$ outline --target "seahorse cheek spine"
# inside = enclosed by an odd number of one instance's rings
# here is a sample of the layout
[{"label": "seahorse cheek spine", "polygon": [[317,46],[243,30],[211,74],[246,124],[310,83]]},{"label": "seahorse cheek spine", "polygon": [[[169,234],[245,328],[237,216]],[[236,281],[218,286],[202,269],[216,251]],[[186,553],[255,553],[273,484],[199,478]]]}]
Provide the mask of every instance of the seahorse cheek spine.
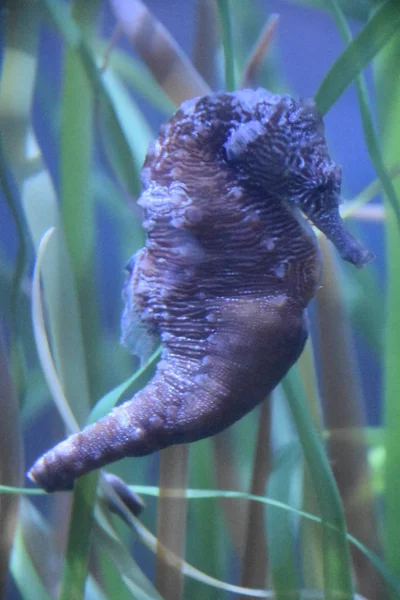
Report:
[{"label": "seahorse cheek spine", "polygon": [[28,476],[49,491],[71,488],[76,477],[123,457],[144,455],[175,443],[192,442],[222,430],[247,413],[271,391],[299,357],[307,336],[305,308],[317,290],[321,269],[320,254],[312,231],[301,215],[301,211],[323,229],[346,259],[361,267],[372,256],[345,230],[337,208],[341,174],[328,156],[321,119],[312,105],[260,90],[215,95],[189,101],[162,127],[159,138],[150,146],[143,171],[144,191],[139,201],[145,212],[146,245],[129,264],[129,273],[124,293],[126,305],[122,321],[122,339],[132,350],[149,353],[157,336],[162,339],[162,356],[153,380],[129,401],[114,409],[109,415],[57,445],[36,462]]}]

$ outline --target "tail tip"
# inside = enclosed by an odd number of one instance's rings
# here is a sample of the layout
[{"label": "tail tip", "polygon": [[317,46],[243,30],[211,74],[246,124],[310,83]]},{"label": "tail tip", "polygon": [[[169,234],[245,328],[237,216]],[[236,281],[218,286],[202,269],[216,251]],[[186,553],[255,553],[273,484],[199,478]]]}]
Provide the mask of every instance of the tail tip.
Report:
[{"label": "tail tip", "polygon": [[28,479],[33,483],[36,485],[38,485],[38,483],[35,476],[34,471],[35,470],[33,466],[26,474],[27,479]]},{"label": "tail tip", "polygon": [[31,468],[26,474],[26,476],[32,483],[48,492],[65,491],[69,491],[73,489],[73,481],[61,473],[54,472],[49,472],[46,468],[45,462],[42,457],[37,460]]}]

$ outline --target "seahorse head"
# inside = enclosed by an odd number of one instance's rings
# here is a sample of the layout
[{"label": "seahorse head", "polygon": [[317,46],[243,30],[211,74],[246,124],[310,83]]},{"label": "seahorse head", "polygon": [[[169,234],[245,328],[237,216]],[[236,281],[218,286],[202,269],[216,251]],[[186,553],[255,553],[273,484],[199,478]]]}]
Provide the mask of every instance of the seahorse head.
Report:
[{"label": "seahorse head", "polygon": [[232,120],[233,125],[224,146],[227,162],[236,167],[239,177],[249,185],[263,187],[269,194],[279,198],[293,208],[299,208],[304,215],[333,242],[344,259],[360,268],[374,256],[354,239],[344,226],[339,213],[341,182],[341,169],[330,157],[326,141],[322,118],[312,100],[297,100],[285,95],[281,96],[272,94],[263,90],[244,90],[236,93],[236,101],[241,105],[243,115],[240,121]]}]

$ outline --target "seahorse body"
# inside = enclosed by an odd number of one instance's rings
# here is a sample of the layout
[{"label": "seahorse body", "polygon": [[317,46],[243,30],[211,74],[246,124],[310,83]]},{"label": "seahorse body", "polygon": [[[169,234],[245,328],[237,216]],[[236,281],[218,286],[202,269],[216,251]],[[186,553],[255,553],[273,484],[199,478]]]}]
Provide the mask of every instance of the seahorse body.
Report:
[{"label": "seahorse body", "polygon": [[[302,102],[261,89],[215,94],[186,102],[162,128],[158,139],[150,146],[142,173],[144,190],[138,202],[145,210],[146,246],[130,261],[124,290],[125,308],[122,320],[122,341],[132,349],[151,350],[150,338],[159,336],[164,349],[154,377],[145,388],[101,420],[57,445],[35,463],[28,475],[39,485],[49,491],[71,488],[76,477],[123,457],[146,455],[172,444],[190,442],[215,434],[235,422],[265,398],[299,357],[308,335],[305,308],[317,290],[321,274],[321,261],[316,239],[303,214],[333,241],[343,258],[360,267],[372,257],[345,229],[338,212],[341,172],[328,155],[321,116],[311,101]],[[144,339],[137,324],[149,335]]]}]

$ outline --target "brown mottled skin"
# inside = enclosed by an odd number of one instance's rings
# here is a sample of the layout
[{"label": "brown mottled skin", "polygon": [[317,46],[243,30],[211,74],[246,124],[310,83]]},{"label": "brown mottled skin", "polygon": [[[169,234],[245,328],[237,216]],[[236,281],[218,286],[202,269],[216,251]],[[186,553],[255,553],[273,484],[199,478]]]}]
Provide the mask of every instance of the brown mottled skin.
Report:
[{"label": "brown mottled skin", "polygon": [[328,155],[322,121],[311,101],[301,102],[260,89],[216,94],[184,103],[177,113],[162,127],[158,139],[150,146],[142,173],[144,190],[139,200],[145,211],[146,245],[130,262],[124,291],[125,309],[122,320],[122,341],[134,351],[149,352],[152,336],[161,338],[163,351],[155,376],[145,388],[101,420],[57,445],[36,462],[28,475],[39,485],[49,491],[71,488],[76,477],[123,457],[146,455],[172,444],[196,441],[225,429],[262,401],[298,359],[307,338],[306,306],[317,291],[321,273],[321,261],[316,239],[302,213],[333,241],[343,258],[360,267],[372,257],[345,229],[338,212],[341,173]]}]

